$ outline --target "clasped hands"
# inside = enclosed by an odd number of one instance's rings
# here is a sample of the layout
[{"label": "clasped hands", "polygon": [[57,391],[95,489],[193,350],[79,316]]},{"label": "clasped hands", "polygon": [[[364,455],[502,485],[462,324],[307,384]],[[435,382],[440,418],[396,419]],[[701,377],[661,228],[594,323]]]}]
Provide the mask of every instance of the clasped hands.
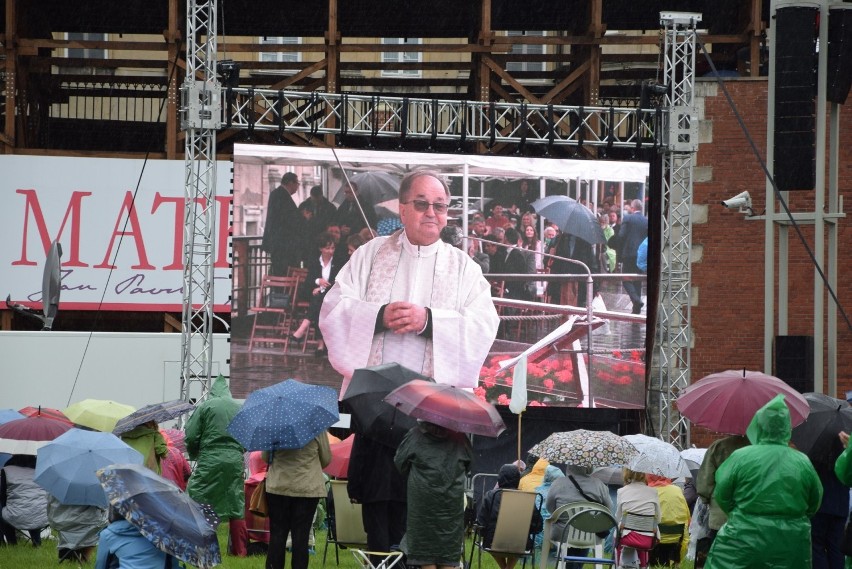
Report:
[{"label": "clasped hands", "polygon": [[427,309],[424,307],[407,302],[391,302],[385,306],[382,323],[383,322],[384,327],[398,334],[411,333],[419,333],[426,327],[427,321]]}]

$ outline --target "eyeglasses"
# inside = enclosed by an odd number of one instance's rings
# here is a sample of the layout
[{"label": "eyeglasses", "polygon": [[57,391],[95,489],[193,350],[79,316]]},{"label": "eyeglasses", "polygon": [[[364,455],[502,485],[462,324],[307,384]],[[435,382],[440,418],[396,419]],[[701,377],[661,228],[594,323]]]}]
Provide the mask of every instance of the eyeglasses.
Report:
[{"label": "eyeglasses", "polygon": [[449,205],[445,203],[439,202],[431,203],[427,201],[414,199],[407,202],[402,202],[405,204],[413,204],[415,210],[421,213],[427,212],[430,206],[431,206],[435,214],[442,215],[448,212]]}]

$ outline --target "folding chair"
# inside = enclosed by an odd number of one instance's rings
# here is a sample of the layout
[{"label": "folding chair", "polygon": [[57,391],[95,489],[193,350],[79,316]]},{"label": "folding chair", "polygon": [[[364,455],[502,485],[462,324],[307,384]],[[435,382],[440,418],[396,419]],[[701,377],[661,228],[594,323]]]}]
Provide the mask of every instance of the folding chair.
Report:
[{"label": "folding chair", "polygon": [[681,557],[681,553],[686,526],[683,522],[679,524],[658,524],[659,542],[651,552],[649,562],[654,565],[668,565],[673,562],[675,566],[679,566]]},{"label": "folding chair", "polygon": [[254,319],[249,342],[249,351],[251,351],[255,342],[261,342],[273,344],[284,344],[285,351],[288,349],[294,302],[296,297],[298,282],[298,277],[279,277],[267,275],[263,277],[258,293],[257,303],[251,311],[254,315]]},{"label": "folding chair", "polygon": [[[608,508],[598,503],[586,501],[579,501],[560,506],[545,523],[545,536],[543,546],[549,548],[549,533],[552,523],[561,519],[566,519],[566,525],[562,532],[558,543],[557,568],[563,567],[568,563],[594,564],[596,568],[603,566],[615,566],[614,560],[605,558],[603,554],[603,539],[595,534],[609,531],[617,525],[615,520]],[[567,555],[563,554],[569,548],[594,548],[594,557]],[[546,568],[546,556],[542,552],[542,569]]]},{"label": "folding chair", "polygon": [[[367,551],[360,549],[351,549],[353,554],[361,569],[392,569],[403,560],[403,554],[401,551],[385,552],[379,552]],[[379,563],[375,563],[376,559],[381,559]]]},{"label": "folding chair", "polygon": [[644,569],[649,566],[649,556],[650,552],[658,542],[659,535],[657,517],[652,514],[636,514],[628,511],[623,517],[618,527],[615,544],[615,553],[616,565],[620,567],[625,549],[633,549],[637,553],[640,567]]},{"label": "folding chair", "polygon": [[337,564],[339,565],[339,548],[365,548],[367,544],[367,535],[364,529],[360,504],[353,504],[350,500],[347,487],[347,480],[330,480],[331,492],[334,505],[332,516],[332,508],[327,507],[327,515],[329,520],[327,540],[323,556],[323,568],[325,565],[329,544],[334,544]]},{"label": "folding chair", "polygon": [[522,559],[522,567],[525,566],[527,558],[532,558],[532,565],[535,565],[535,549],[527,546],[533,542],[530,527],[539,497],[538,493],[507,489],[501,490],[502,494],[493,538],[490,547],[485,547],[483,543],[483,537],[480,526],[475,526],[474,536],[469,559],[467,566],[472,567],[474,549],[478,549],[478,566],[481,567],[481,559],[482,551],[499,554],[516,556]]}]

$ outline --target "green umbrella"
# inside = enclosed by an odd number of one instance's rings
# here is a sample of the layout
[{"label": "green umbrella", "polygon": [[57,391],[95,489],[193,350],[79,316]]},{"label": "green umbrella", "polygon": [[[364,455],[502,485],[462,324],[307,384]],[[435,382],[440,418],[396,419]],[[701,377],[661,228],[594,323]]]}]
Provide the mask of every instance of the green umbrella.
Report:
[{"label": "green umbrella", "polygon": [[72,422],[78,425],[102,432],[112,432],[118,421],[135,411],[134,407],[118,403],[112,400],[84,399],[66,408],[63,412]]}]

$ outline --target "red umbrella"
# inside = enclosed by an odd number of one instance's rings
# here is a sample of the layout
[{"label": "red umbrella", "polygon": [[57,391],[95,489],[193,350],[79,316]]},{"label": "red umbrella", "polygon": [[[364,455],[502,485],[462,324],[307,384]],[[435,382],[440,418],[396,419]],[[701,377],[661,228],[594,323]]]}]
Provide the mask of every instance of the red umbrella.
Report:
[{"label": "red umbrella", "polygon": [[39,415],[48,418],[64,422],[70,425],[74,424],[65,416],[63,412],[57,409],[39,406],[28,406],[19,410],[20,413],[28,417]]},{"label": "red umbrella", "polygon": [[37,415],[32,417],[28,417],[11,421],[0,426],[0,453],[36,455],[38,449],[72,428],[71,424],[47,418],[43,416]]},{"label": "red umbrella", "polygon": [[679,412],[695,424],[723,433],[745,435],[746,430],[756,411],[777,395],[782,393],[790,411],[792,427],[801,424],[808,416],[810,409],[808,402],[802,395],[780,379],[758,372],[730,370],[706,376],[682,391],[676,402]]},{"label": "red umbrella", "polygon": [[349,465],[354,437],[354,433],[345,439],[339,442],[331,444],[330,448],[332,456],[331,462],[322,470],[327,474],[336,478],[347,478]]},{"label": "red umbrella", "polygon": [[393,390],[384,400],[395,406],[402,412],[410,416],[448,428],[454,431],[496,437],[507,428],[494,406],[476,397],[473,393],[450,385],[433,383],[415,379]]}]

